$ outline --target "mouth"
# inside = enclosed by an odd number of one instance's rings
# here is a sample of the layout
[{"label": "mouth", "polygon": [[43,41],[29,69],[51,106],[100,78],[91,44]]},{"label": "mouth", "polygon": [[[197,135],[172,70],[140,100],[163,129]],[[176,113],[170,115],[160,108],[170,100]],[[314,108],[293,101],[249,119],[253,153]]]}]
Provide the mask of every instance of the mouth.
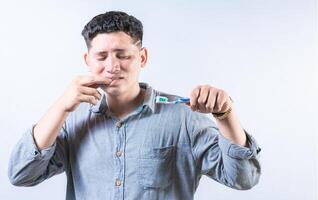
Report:
[{"label": "mouth", "polygon": [[112,80],[125,79],[122,77],[113,77],[115,78],[111,78]]},{"label": "mouth", "polygon": [[109,77],[106,77],[112,80],[123,79],[124,79],[124,77],[118,76],[113,76]]},{"label": "mouth", "polygon": [[110,86],[118,85],[121,81],[122,79],[123,81],[124,77],[115,77],[117,78],[113,77],[115,78],[111,78],[112,80],[110,84]]}]

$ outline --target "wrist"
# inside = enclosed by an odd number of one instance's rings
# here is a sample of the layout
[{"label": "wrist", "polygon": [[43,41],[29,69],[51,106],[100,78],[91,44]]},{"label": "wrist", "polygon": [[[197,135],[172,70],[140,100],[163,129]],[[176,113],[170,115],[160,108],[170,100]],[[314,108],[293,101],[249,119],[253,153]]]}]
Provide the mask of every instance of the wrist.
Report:
[{"label": "wrist", "polygon": [[69,109],[67,109],[62,97],[61,97],[55,102],[54,106],[56,111],[58,111],[62,114],[67,114],[71,112],[67,110]]},{"label": "wrist", "polygon": [[219,120],[223,120],[229,117],[229,116],[232,112],[233,108],[233,101],[231,97],[229,96],[228,100],[224,103],[227,105],[228,109],[226,111],[217,113],[212,112],[212,114],[215,118]]},{"label": "wrist", "polygon": [[219,120],[223,120],[227,118],[228,118],[232,111],[232,107],[230,107],[227,111],[219,113],[212,113],[213,117]]}]

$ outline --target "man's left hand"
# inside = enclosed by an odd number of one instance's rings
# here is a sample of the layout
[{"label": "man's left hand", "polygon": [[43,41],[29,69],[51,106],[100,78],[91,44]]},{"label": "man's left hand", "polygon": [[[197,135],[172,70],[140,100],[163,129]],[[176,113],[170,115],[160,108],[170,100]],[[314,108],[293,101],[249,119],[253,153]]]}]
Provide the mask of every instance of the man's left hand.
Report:
[{"label": "man's left hand", "polygon": [[224,113],[230,109],[232,105],[232,102],[228,94],[224,91],[220,89],[213,87],[209,85],[200,85],[195,88],[192,92],[190,98],[190,106],[193,111],[195,111],[203,113]]}]

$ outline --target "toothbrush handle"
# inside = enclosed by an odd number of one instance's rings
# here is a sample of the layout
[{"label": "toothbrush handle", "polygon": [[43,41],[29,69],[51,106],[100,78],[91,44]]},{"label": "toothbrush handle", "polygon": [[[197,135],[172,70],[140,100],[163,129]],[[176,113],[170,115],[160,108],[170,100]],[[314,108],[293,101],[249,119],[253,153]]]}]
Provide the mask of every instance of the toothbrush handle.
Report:
[{"label": "toothbrush handle", "polygon": [[190,98],[181,98],[177,99],[176,103],[189,103],[190,102]]}]

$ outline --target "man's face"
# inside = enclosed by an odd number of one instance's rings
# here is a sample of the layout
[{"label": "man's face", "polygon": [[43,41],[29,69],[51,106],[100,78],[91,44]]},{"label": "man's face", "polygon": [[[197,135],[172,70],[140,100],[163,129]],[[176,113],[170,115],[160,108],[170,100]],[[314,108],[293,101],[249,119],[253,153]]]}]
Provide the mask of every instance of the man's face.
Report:
[{"label": "man's face", "polygon": [[124,32],[115,32],[113,33],[107,33],[99,34],[93,38],[91,42],[91,46],[88,52],[84,56],[85,61],[88,67],[90,72],[95,76],[103,78],[109,78],[113,80],[110,85],[106,87],[105,92],[111,95],[119,95],[125,93],[130,92],[132,88],[138,85],[138,81],[140,70],[145,66],[147,59],[147,50],[144,48],[140,48],[138,45],[134,44],[132,38]]}]

